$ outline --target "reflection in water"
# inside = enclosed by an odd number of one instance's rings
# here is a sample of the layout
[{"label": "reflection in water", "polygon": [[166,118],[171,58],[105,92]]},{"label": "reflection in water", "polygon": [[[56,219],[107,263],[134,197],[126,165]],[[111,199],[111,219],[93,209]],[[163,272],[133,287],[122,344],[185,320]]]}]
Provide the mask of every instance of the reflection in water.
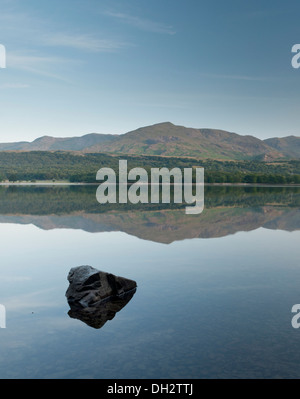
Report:
[{"label": "reflection in water", "polygon": [[[0,331],[0,378],[92,378],[96,379],[179,378],[300,378],[299,330],[292,327],[292,306],[300,302],[299,291],[300,188],[294,187],[207,187],[205,193],[205,209],[201,215],[186,215],[183,208],[138,206],[124,209],[118,205],[113,209],[102,208],[96,201],[95,187],[60,188],[18,187],[0,189],[0,226],[1,238],[0,301],[7,309],[7,328]],[[82,307],[71,300],[69,305],[64,295],[69,284],[66,278],[72,265],[88,264],[112,272],[116,275],[131,277],[138,282],[139,292],[135,296],[134,290],[122,297],[107,297],[95,306]],[[41,230],[32,225],[21,226],[3,223],[33,223],[48,231]],[[122,231],[132,235],[114,233],[92,234],[98,231]],[[119,314],[115,315],[133,295],[134,299]],[[225,238],[182,240],[194,237],[225,237]],[[114,320],[98,330],[108,320],[115,316]],[[156,242],[173,243],[162,246]],[[232,234],[239,231],[249,231],[241,234]]]},{"label": "reflection in water", "polygon": [[67,314],[72,318],[79,319],[91,327],[99,329],[105,324],[107,320],[112,320],[117,312],[119,312],[131,299],[136,291],[136,282],[132,280],[121,277],[108,273],[100,271],[90,266],[78,266],[70,270],[68,277],[70,283],[66,293],[67,300],[71,309]]},{"label": "reflection in water", "polygon": [[76,305],[70,305],[70,309],[68,315],[72,318],[78,319],[85,323],[89,326],[94,328],[99,329],[109,320],[112,320],[117,312],[119,312],[122,308],[126,306],[133,296],[136,290],[132,290],[130,293],[124,294],[118,298],[111,298],[110,300],[104,301],[96,306],[84,308],[77,307]]},{"label": "reflection in water", "polygon": [[241,231],[250,231],[263,227],[269,229],[291,231],[300,230],[300,187],[261,187],[211,186],[205,187],[205,209],[200,215],[186,215],[183,207],[176,208],[175,204],[147,204],[125,205],[115,204],[101,205],[97,202],[95,194],[96,186],[67,186],[65,187],[0,187],[0,223],[33,224],[45,230],[58,228],[79,229],[90,232],[100,232],[121,231],[145,240],[168,244],[180,240],[192,238],[206,238],[223,237]]}]

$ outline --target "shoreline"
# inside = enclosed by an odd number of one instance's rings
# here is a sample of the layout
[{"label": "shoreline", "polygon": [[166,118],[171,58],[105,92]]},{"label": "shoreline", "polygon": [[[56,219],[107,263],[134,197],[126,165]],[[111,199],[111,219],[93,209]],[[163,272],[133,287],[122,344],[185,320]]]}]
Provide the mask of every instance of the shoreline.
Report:
[{"label": "shoreline", "polygon": [[[95,182],[96,183],[73,182],[53,182],[45,181],[33,182],[29,182],[23,181],[25,182],[0,182],[0,186],[91,186],[95,185],[97,186],[101,183]],[[263,183],[204,183],[204,186],[227,186],[256,187],[300,187],[300,184],[275,184],[269,183],[271,184]]]}]

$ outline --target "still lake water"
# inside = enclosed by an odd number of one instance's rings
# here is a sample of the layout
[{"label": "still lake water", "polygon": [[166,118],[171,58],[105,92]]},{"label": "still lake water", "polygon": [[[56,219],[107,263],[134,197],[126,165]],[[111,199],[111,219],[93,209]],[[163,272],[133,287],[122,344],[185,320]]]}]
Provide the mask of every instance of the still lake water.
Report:
[{"label": "still lake water", "polygon": [[[1,236],[0,301],[6,308],[6,328],[0,328],[0,378],[56,378],[196,378],[300,378],[300,329],[294,329],[291,324],[293,305],[300,303],[300,188],[242,187],[205,187],[205,209],[201,215],[185,215],[184,209],[159,209],[134,206],[123,209],[100,208],[95,197],[95,186],[81,187],[0,187],[0,232]],[[68,317],[69,306],[65,296],[68,285],[67,276],[70,268],[80,265],[90,265],[100,270],[135,280],[138,286],[135,294],[128,304],[100,329],[92,328],[80,320]]]}]

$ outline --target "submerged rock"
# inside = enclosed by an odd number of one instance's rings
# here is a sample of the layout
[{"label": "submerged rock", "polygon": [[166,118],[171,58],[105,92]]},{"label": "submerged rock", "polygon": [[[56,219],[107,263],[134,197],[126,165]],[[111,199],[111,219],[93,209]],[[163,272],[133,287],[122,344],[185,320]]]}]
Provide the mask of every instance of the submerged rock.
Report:
[{"label": "submerged rock", "polygon": [[117,312],[121,310],[130,300],[133,296],[136,290],[137,285],[135,281],[101,271],[87,265],[75,267],[71,269],[68,276],[69,286],[66,292],[66,296],[71,309],[68,313],[70,317],[79,319],[91,326],[95,328],[100,328],[105,324],[107,320],[112,320]]}]

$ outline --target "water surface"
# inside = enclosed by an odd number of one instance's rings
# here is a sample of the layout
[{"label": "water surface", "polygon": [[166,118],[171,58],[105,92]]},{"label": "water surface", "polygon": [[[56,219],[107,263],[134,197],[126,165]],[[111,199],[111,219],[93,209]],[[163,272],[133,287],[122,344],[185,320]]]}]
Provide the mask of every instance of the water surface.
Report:
[{"label": "water surface", "polygon": [[[291,327],[292,305],[300,302],[299,240],[300,236],[300,189],[289,187],[282,188],[206,187],[204,212],[199,215],[185,215],[184,208],[153,206],[102,207],[96,202],[95,187],[0,187],[0,232],[1,236],[0,301],[6,308],[6,328],[0,329],[0,378],[300,378],[300,330]],[[69,307],[65,295],[68,285],[67,276],[70,268],[80,265],[90,265],[101,270],[135,280],[138,286],[135,295],[117,314],[99,330],[68,316]]]}]

